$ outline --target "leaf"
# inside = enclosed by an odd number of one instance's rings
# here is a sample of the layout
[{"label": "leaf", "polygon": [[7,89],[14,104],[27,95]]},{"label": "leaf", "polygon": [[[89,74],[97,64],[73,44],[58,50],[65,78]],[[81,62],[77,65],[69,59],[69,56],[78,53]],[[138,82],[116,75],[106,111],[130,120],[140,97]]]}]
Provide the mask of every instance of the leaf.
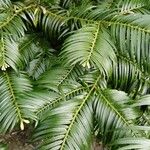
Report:
[{"label": "leaf", "polygon": [[1,36],[0,43],[0,64],[1,70],[4,70],[8,69],[6,68],[10,66],[15,70],[16,70],[16,66],[19,64],[20,60],[20,54],[19,52],[17,43],[12,40],[11,37],[3,36]]},{"label": "leaf", "polygon": [[[128,135],[131,135],[131,130],[124,130],[122,128],[130,126],[131,123],[131,127],[135,125],[134,124],[133,120],[137,117],[138,117],[138,113],[137,110],[129,106],[129,104],[131,101],[127,94],[123,92],[115,90],[105,90],[103,91],[99,91],[95,97],[94,103],[93,107],[96,120],[98,124],[98,132],[99,130],[101,137],[102,135],[102,141],[104,145],[110,144],[115,140],[120,138],[125,137]],[[117,130],[119,129],[119,128],[123,130]]]},{"label": "leaf", "polygon": [[24,36],[26,29],[25,25],[20,16],[19,17],[19,12],[21,13],[22,8],[18,13],[15,14],[14,12],[12,15],[12,13],[7,16],[7,18],[4,18],[0,25],[1,33],[2,31],[4,35],[8,35],[13,37],[14,39]]},{"label": "leaf", "polygon": [[20,54],[21,52],[21,54],[20,58],[21,56],[22,68],[25,67],[23,66],[29,64],[30,61],[35,58],[35,54],[36,56],[40,50],[41,51],[39,47],[38,48],[36,43],[39,43],[37,42],[36,41],[40,35],[36,34],[25,34],[27,35],[19,39],[19,43],[18,41],[19,45],[18,43]]},{"label": "leaf", "polygon": [[[47,85],[49,86],[43,86],[41,85],[43,84],[35,85],[34,90],[27,93],[20,99],[20,103],[23,105],[25,113],[29,118],[36,118],[34,117],[35,115],[38,119],[38,121],[42,119],[46,111],[50,110],[62,101],[70,100],[74,97],[85,94],[85,89],[87,88],[80,86],[82,85],[74,81],[69,81],[69,82],[65,80],[65,81],[58,86],[60,87],[55,87],[56,89],[56,91],[50,90],[49,89],[54,89],[49,82]],[[46,88],[48,87],[48,89]]]},{"label": "leaf", "polygon": [[124,58],[120,56],[119,56],[117,64],[113,64],[112,74],[109,79],[109,85],[112,88],[124,91],[128,93],[134,97],[134,98],[139,94],[143,94],[147,92],[149,88],[150,82],[149,84],[149,80],[147,80],[148,76],[143,72],[142,71],[137,64],[133,62],[129,59]]},{"label": "leaf", "polygon": [[115,149],[117,148],[114,148],[114,150],[117,149],[115,150],[129,150],[133,149],[144,150],[142,149],[147,150],[149,150],[150,148],[150,140],[148,139],[143,138],[139,138],[127,137],[129,138],[124,138],[118,139],[111,145],[115,144],[113,145],[118,145],[119,148]]},{"label": "leaf", "polygon": [[8,145],[6,144],[0,143],[0,149],[3,150],[8,150]]},{"label": "leaf", "polygon": [[[54,91],[59,92],[60,88],[60,87],[63,83],[70,84],[70,85],[77,84],[76,79],[76,78],[82,74],[82,72],[81,68],[73,66],[74,67],[65,67],[60,64],[55,64],[57,65],[52,66],[50,69],[40,76],[36,83],[36,85],[41,87],[43,88],[50,89]],[[76,80],[71,80],[74,79]]]},{"label": "leaf", "polygon": [[[117,48],[118,51],[117,52],[119,57],[124,60],[128,60],[137,66],[145,75],[149,75],[150,72],[149,67],[150,58],[148,57],[149,51],[149,42],[148,42],[150,37],[149,32],[150,27],[149,24],[149,15],[143,15],[135,14],[137,15],[118,16],[114,17],[112,20],[113,22],[111,28],[112,35],[115,40],[116,40]],[[144,46],[147,45],[146,47]]]},{"label": "leaf", "polygon": [[59,35],[63,34],[63,30],[65,34],[65,30],[67,26],[66,25],[66,20],[67,19],[63,18],[64,12],[65,11],[57,10],[59,12],[53,12],[53,9],[49,10],[45,9],[43,9],[43,7],[38,8],[37,6],[37,8],[30,11],[25,12],[29,15],[30,19],[35,26],[36,27],[40,27],[45,34],[52,39],[58,40],[61,36]]},{"label": "leaf", "polygon": [[104,74],[108,75],[111,70],[112,61],[115,61],[114,45],[113,45],[111,40],[108,38],[110,38],[109,35],[103,26],[99,24],[100,25],[89,25],[82,28],[78,30],[73,34],[67,38],[62,49],[61,57],[64,63],[68,65],[74,65],[78,63],[82,65],[83,67],[87,66],[89,68],[91,67],[91,63],[92,64],[96,65],[99,69]]},{"label": "leaf", "polygon": [[130,0],[124,1],[122,1],[120,0],[119,5],[118,5],[121,9],[121,13],[126,14],[132,14],[133,13],[134,15],[134,12],[139,11],[140,12],[141,11],[143,7],[145,7],[149,6],[149,3],[145,0],[140,1],[142,0],[132,0],[128,1]]},{"label": "leaf", "polygon": [[0,114],[1,114],[0,119],[0,125],[1,127],[0,132],[2,132],[11,131],[19,121],[21,123],[21,127],[23,130],[23,124],[24,120],[27,120],[24,118],[30,118],[35,119],[36,117],[26,115],[24,107],[24,103],[27,101],[22,102],[20,101],[24,95],[28,92],[32,90],[32,86],[31,83],[25,74],[21,73],[18,77],[15,73],[11,72],[1,72],[0,75]]},{"label": "leaf", "polygon": [[150,94],[149,94],[142,96],[135,100],[137,101],[132,105],[133,107],[142,106],[149,106],[150,104]]},{"label": "leaf", "polygon": [[1,0],[0,5],[0,10],[4,10],[10,7],[11,3],[11,1],[9,0]]},{"label": "leaf", "polygon": [[[85,104],[81,109],[81,107],[83,103],[82,97],[77,96],[71,100],[66,102],[61,103],[57,106],[51,110],[46,113],[48,113],[45,118],[39,125],[36,129],[33,135],[34,140],[37,140],[44,139],[44,142],[39,145],[38,149],[75,149],[90,149],[91,134],[92,124],[92,112],[91,105],[89,104]],[[80,111],[79,113],[79,109],[80,107]]]},{"label": "leaf", "polygon": [[20,39],[19,44],[19,50],[21,55],[20,58],[21,58],[20,69],[24,69],[28,72],[29,76],[33,78],[34,79],[38,79],[40,75],[44,73],[46,71],[51,67],[53,63],[57,62],[55,54],[56,50],[52,49],[54,48],[49,47],[50,44],[49,43],[47,40],[42,34],[35,33],[33,34],[28,34],[24,37]]},{"label": "leaf", "polygon": [[67,68],[65,68],[61,66],[56,66],[50,69],[50,70],[46,72],[41,76],[37,82],[38,85],[40,85],[40,87],[52,89],[51,90],[57,91],[58,89],[59,83],[60,85],[65,76],[65,74],[67,75],[69,71],[69,69]]},{"label": "leaf", "polygon": [[[80,91],[82,92],[78,94],[80,95],[75,95],[74,97],[70,97],[66,104],[65,101],[63,106],[63,102],[59,103],[55,107],[48,109],[44,113],[41,119],[42,121],[37,128],[34,135],[34,138],[36,141],[44,138],[45,142],[41,143],[39,147],[39,149],[49,149],[53,148],[58,149],[91,149],[91,144],[92,138],[91,133],[92,135],[93,117],[92,104],[93,100],[92,93],[95,87],[99,81],[100,80],[100,76],[98,76],[88,93],[84,91]],[[51,117],[51,112],[53,117],[54,114],[54,116],[53,120],[54,119],[58,118],[57,122],[50,121]],[[75,102],[76,102],[76,106],[71,107],[73,106],[71,105]],[[69,119],[68,122],[64,117]],[[60,117],[55,115],[59,115],[60,113]],[[44,127],[43,129],[43,125],[47,125]],[[54,136],[59,138],[53,138]],[[68,117],[64,115],[69,115]],[[82,133],[80,136],[78,134]],[[58,121],[58,124],[54,124],[57,123]],[[51,122],[51,124],[48,123]]]}]

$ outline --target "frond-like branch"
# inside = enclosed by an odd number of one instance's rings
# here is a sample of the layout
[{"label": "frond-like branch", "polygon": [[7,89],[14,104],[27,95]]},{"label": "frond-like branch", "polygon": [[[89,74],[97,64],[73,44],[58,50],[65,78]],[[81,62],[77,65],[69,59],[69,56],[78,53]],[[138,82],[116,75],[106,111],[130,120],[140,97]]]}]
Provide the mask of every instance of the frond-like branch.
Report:
[{"label": "frond-like branch", "polygon": [[117,6],[121,9],[121,13],[124,14],[131,14],[135,12],[139,12],[143,9],[141,8],[145,8],[148,7],[150,3],[146,0],[137,0],[123,1],[120,0],[119,4],[118,5],[120,6]]},{"label": "frond-like branch", "polygon": [[129,138],[124,138],[118,139],[113,143],[112,144],[112,149],[115,150],[129,150],[133,149],[144,150],[149,150],[150,148],[150,140],[145,138],[141,138],[127,137]]},{"label": "frond-like branch", "polygon": [[9,0],[1,0],[0,3],[0,11],[4,11],[4,10],[9,8],[11,4],[11,1]]},{"label": "frond-like branch", "polygon": [[1,22],[0,26],[0,30],[4,32],[6,34],[15,35],[19,37],[22,37],[24,34],[24,30],[25,32],[26,28],[23,21],[22,20],[20,16],[21,16],[24,11],[28,11],[27,10],[32,8],[36,6],[34,5],[30,5],[32,6],[27,6],[23,8],[17,9],[19,10],[14,10],[11,15],[10,12],[7,18],[4,18],[3,22]]},{"label": "frond-like branch", "polygon": [[[92,110],[91,104],[93,99],[91,95],[96,86],[100,79],[100,75],[92,86],[88,93],[84,92],[84,94],[82,93],[79,95],[72,98],[68,101],[57,105],[56,108],[52,108],[51,110],[47,111],[43,118],[43,121],[39,124],[33,137],[36,140],[43,138],[45,139],[45,143],[44,141],[39,148],[50,149],[56,147],[62,150],[65,149],[74,149],[72,150],[79,149],[91,149],[91,138],[93,122],[92,115],[93,115]],[[54,122],[51,120],[55,119],[52,117],[55,117],[59,118],[59,121]],[[76,107],[72,105],[76,103]],[[59,128],[60,129],[59,132],[57,132]],[[62,119],[65,117],[67,119]],[[51,138],[55,136],[56,138]],[[51,124],[48,123],[51,122]],[[44,124],[44,129],[43,127]]]},{"label": "frond-like branch", "polygon": [[[61,149],[70,149],[74,150],[79,149],[90,149],[91,138],[92,120],[91,105],[85,104],[82,110],[78,116],[76,116],[76,120],[72,121],[72,117],[73,119],[75,114],[76,110],[81,105],[83,97],[79,96],[81,97],[76,97],[69,101],[61,103],[56,107],[49,111],[47,115],[45,115],[45,119],[39,124],[35,131],[33,136],[34,140],[39,140],[44,139],[44,142],[37,148],[40,149],[44,149],[46,150],[54,148]],[[69,122],[73,122],[75,124],[73,124]],[[71,124],[73,126],[68,126]],[[69,137],[68,134],[68,130],[69,132]]]},{"label": "frond-like branch", "polygon": [[110,81],[109,85],[113,88],[115,89],[122,90],[132,95],[144,94],[145,93],[148,91],[150,85],[149,78],[148,74],[143,72],[142,70],[134,60],[130,59],[125,56],[121,56],[121,53],[118,57],[118,61],[116,66],[116,64],[113,65],[112,74],[112,76],[110,76]]},{"label": "frond-like branch", "polygon": [[[84,98],[82,101],[82,102],[78,108],[78,109],[75,110],[75,113],[65,134],[62,144],[60,149],[62,150],[66,147],[67,149],[67,147],[71,147],[73,141],[74,143],[76,140],[76,139],[73,135],[72,133],[72,137],[69,136],[71,133],[74,127],[76,129],[80,127],[79,123],[75,123],[79,120],[77,119],[80,119],[80,114],[82,117],[82,120],[80,120],[82,123],[82,129],[83,131],[83,126],[87,126],[84,123],[84,119],[86,120],[86,116],[84,117],[82,116],[85,115],[87,114],[86,113],[90,114],[91,113],[86,112],[85,113],[84,115],[84,107],[87,107],[87,104],[86,104],[89,99],[91,96],[91,94],[95,88],[96,85],[100,78],[100,76],[99,76],[92,87],[89,92]],[[77,145],[79,146],[79,150],[80,149],[84,146],[81,141],[81,140],[85,141],[81,138],[79,141],[82,143],[80,144],[78,143]],[[83,135],[87,132],[89,132],[87,131],[89,130],[85,131],[84,130]],[[88,107],[87,109],[89,112],[91,108],[89,109]],[[89,120],[91,118],[92,120],[92,116],[90,117],[89,116]],[[80,130],[79,130],[80,132],[79,133],[82,131]],[[71,139],[72,141],[72,142],[70,141]],[[90,149],[88,146],[87,149],[89,148]],[[75,132],[77,133],[76,130]],[[89,143],[85,144],[86,145]],[[92,115],[92,111],[91,114]],[[85,140],[86,142],[86,139]]]},{"label": "frond-like branch", "polygon": [[16,76],[15,73],[5,72],[0,74],[0,103],[1,107],[0,108],[0,115],[1,113],[0,119],[0,123],[1,129],[0,127],[0,132],[5,132],[8,130],[12,130],[19,121],[21,129],[24,129],[24,123],[28,123],[29,121],[25,119],[29,117],[24,113],[24,111],[23,104],[25,101],[22,103],[20,100],[21,100],[22,94],[24,94],[32,89],[31,83],[30,82],[24,74],[20,74],[20,76]]},{"label": "frond-like branch", "polygon": [[66,64],[73,65],[78,64],[76,63],[82,64],[83,67],[87,66],[89,69],[92,63],[93,64],[97,66],[100,70],[102,72],[107,74],[108,75],[111,69],[111,68],[112,61],[115,61],[115,55],[114,50],[115,48],[112,42],[111,42],[109,34],[107,32],[104,27],[100,24],[96,25],[89,25],[88,27],[86,26],[78,30],[67,39],[64,44],[62,51],[61,56],[65,63]]},{"label": "frond-like branch", "polygon": [[105,90],[103,91],[99,91],[95,97],[94,105],[93,105],[95,113],[95,116],[98,123],[98,129],[99,133],[102,137],[102,139],[103,143],[107,145],[107,144],[111,143],[115,140],[123,137],[131,135],[131,130],[128,130],[128,132],[125,130],[120,130],[120,128],[127,127],[131,125],[132,126],[134,125],[133,121],[138,115],[134,109],[128,105],[131,101],[127,94],[123,92],[114,90]]},{"label": "frond-like branch", "polygon": [[29,76],[33,78],[34,79],[38,79],[38,77],[51,67],[51,66],[57,62],[56,57],[54,54],[56,50],[52,49],[54,48],[49,47],[50,44],[48,43],[47,39],[43,37],[43,35],[36,33],[32,34],[28,34],[19,40],[19,51],[21,55],[20,57],[21,61],[21,64],[19,64],[21,69],[25,69],[28,72]]},{"label": "frond-like branch", "polygon": [[0,32],[1,30],[0,39],[0,46],[1,44],[0,53],[0,67],[2,70],[6,70],[6,68],[10,66],[14,69],[16,69],[16,65],[18,62],[20,58],[19,52],[18,50],[18,46],[16,42],[17,39],[23,36],[24,36],[26,29],[25,25],[20,15],[26,10],[27,10],[33,7],[32,5],[30,6],[29,6],[16,10],[5,13],[5,12],[1,14],[3,16],[1,21],[0,24]]},{"label": "frond-like branch", "polygon": [[16,69],[17,64],[20,62],[20,56],[17,43],[10,39],[12,38],[7,36],[1,35],[0,40],[0,66],[1,70],[6,70],[6,68],[10,66],[14,69]]},{"label": "frond-like branch", "polygon": [[77,77],[78,77],[83,73],[82,68],[74,66],[70,67],[64,67],[62,64],[61,66],[59,61],[59,64],[57,64],[53,66],[39,77],[39,78],[36,82],[37,87],[39,85],[41,88],[50,89],[54,91],[59,92],[59,90],[60,86],[67,83],[69,84],[76,83]]},{"label": "frond-like branch", "polygon": [[[46,99],[44,99],[44,102],[41,106],[40,104],[36,109],[33,109],[37,116],[40,116],[46,111],[53,108],[53,106],[54,106],[60,102],[65,100],[69,100],[74,97],[78,95],[81,95],[82,92],[82,95],[86,93],[83,92],[85,91],[85,87],[78,86],[78,87],[74,85],[75,86],[71,85],[68,85],[70,86],[63,86],[63,89],[62,89],[64,93],[61,93],[61,95],[57,95],[56,93],[52,93],[52,97],[48,96],[50,97],[47,98],[47,101],[45,101]],[[36,102],[34,103],[36,103],[38,99],[38,95],[37,98],[35,93],[35,96],[31,96],[29,95],[28,99],[31,101],[31,100],[34,101]],[[33,100],[29,98],[33,97]],[[34,94],[32,93],[30,94],[32,95]],[[54,95],[56,96],[53,96]]]}]

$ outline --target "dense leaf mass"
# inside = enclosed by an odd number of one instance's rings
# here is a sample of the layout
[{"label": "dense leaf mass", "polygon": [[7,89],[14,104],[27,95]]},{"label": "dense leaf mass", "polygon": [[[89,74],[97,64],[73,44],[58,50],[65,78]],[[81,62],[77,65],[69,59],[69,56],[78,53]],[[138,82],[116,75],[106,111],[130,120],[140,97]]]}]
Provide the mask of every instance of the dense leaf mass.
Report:
[{"label": "dense leaf mass", "polygon": [[92,150],[93,141],[99,141],[104,148],[112,150],[150,150],[150,54],[150,2],[147,0],[46,0],[0,0],[0,135],[18,129],[23,130],[27,128],[32,128],[30,141],[36,143],[36,149],[40,150]]}]

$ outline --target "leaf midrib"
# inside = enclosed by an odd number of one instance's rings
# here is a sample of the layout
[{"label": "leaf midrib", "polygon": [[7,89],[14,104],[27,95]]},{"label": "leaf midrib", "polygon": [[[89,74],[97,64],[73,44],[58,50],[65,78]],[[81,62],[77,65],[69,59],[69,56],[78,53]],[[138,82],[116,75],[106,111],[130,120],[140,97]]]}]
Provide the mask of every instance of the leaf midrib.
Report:
[{"label": "leaf midrib", "polygon": [[101,24],[99,23],[106,24],[109,26],[114,25],[126,26],[134,29],[140,30],[142,32],[150,33],[150,30],[148,29],[143,28],[138,26],[131,23],[128,23],[118,22],[114,20],[115,21],[110,20],[112,21],[104,20],[105,19],[98,21],[97,21],[89,19],[77,17],[71,16],[72,17],[63,16],[50,12],[52,11],[47,10],[47,14],[48,13],[53,16],[57,17],[63,21],[71,19],[77,20],[84,21],[88,23]]},{"label": "leaf midrib", "polygon": [[99,32],[100,24],[97,24],[97,28],[94,34],[94,38],[91,45],[89,54],[86,61],[86,64],[88,64],[90,60],[94,50],[97,40]]},{"label": "leaf midrib", "polygon": [[9,88],[12,99],[11,99],[15,107],[19,120],[22,121],[23,120],[20,109],[17,102],[16,103],[16,99],[14,91],[12,87],[11,81],[9,76],[7,72],[5,72],[3,73],[6,78],[6,81]]},{"label": "leaf midrib", "polygon": [[36,5],[32,5],[24,7],[23,8],[16,11],[15,12],[10,18],[9,16],[6,20],[8,21],[2,23],[0,26],[0,30],[1,29],[6,26],[8,25],[6,24],[8,24],[18,15],[24,11],[32,8],[36,7]]},{"label": "leaf midrib", "polygon": [[101,95],[105,100],[105,101],[112,109],[117,115],[118,117],[119,115],[119,119],[120,117],[127,126],[131,125],[127,122],[129,121],[126,121],[126,120],[122,114],[112,105],[103,93],[103,92],[100,93]]},{"label": "leaf midrib", "polygon": [[[38,109],[36,113],[36,115],[38,115],[43,112],[43,111],[48,109],[50,107],[54,105],[63,99],[65,98],[63,97],[57,97],[55,100],[51,101],[50,101],[43,106],[42,105],[41,109]],[[78,91],[84,90],[86,88],[84,87],[80,87],[78,88],[73,90],[63,95],[66,97],[72,94],[77,92]]]},{"label": "leaf midrib", "polygon": [[84,105],[87,101],[93,91],[96,87],[97,83],[99,80],[101,76],[102,75],[99,75],[96,81],[89,92],[84,99],[80,106],[76,111],[72,120],[71,121],[71,122],[68,128],[64,138],[62,144],[60,148],[60,150],[63,150],[64,147],[69,134],[72,127],[73,126],[76,119],[80,111]]}]

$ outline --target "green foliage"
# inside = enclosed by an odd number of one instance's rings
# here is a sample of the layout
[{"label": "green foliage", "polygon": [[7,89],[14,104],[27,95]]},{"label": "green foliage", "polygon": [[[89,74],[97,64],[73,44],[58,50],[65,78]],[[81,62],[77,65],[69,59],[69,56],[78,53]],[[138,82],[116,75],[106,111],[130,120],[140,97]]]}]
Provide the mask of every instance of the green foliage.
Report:
[{"label": "green foliage", "polygon": [[105,148],[113,150],[132,150],[130,149],[146,150],[150,150],[150,111],[149,107],[150,103],[150,28],[150,3],[146,0],[128,0],[124,1],[116,0],[45,0],[1,0],[0,3],[0,101],[0,133],[5,134],[19,128],[23,131],[27,126],[32,127],[31,137],[30,141],[38,143],[36,149],[47,150],[90,150],[95,137]]},{"label": "green foliage", "polygon": [[0,143],[0,149],[3,150],[7,150],[8,148],[8,146],[6,144]]}]

